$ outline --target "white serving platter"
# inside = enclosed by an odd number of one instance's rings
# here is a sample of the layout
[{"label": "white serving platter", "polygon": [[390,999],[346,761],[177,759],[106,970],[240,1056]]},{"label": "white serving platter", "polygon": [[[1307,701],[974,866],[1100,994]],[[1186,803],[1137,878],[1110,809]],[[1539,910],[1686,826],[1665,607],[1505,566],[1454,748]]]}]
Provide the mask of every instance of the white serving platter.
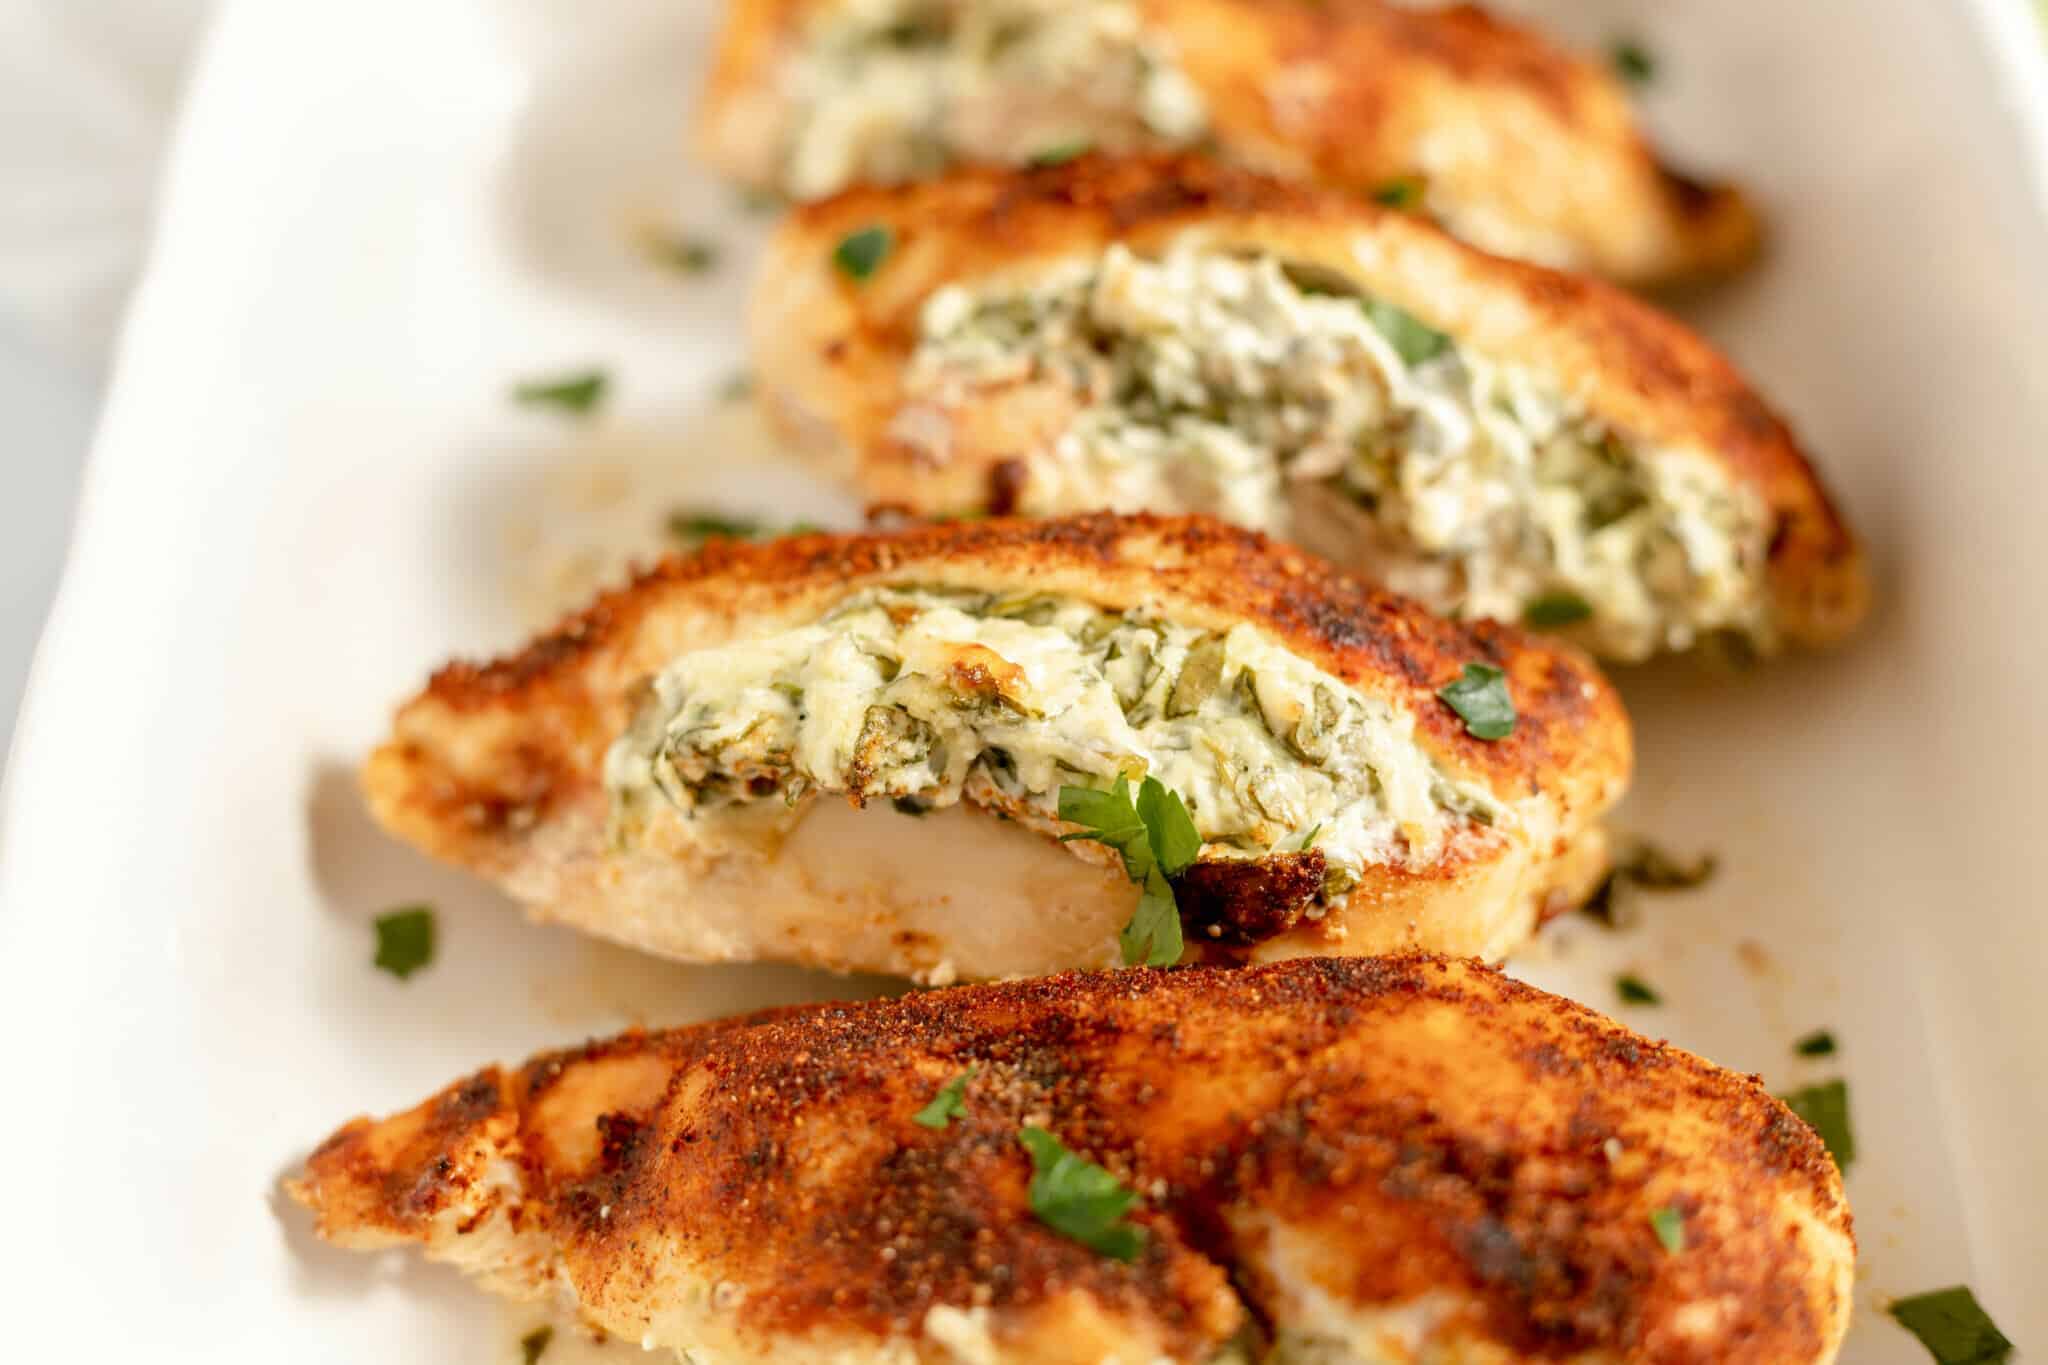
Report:
[{"label": "white serving platter", "polygon": [[[380,837],[355,799],[351,770],[398,698],[448,654],[498,650],[632,552],[654,547],[665,510],[687,498],[788,518],[844,518],[850,509],[772,460],[714,392],[740,366],[738,318],[759,223],[678,154],[712,10],[707,0],[248,0],[223,7],[193,82],[148,273],[126,333],[64,586],[38,661],[0,812],[0,1018],[14,1052],[0,1168],[14,1171],[3,1270],[16,1360],[512,1362],[526,1317],[505,1314],[442,1270],[322,1249],[275,1180],[342,1118],[408,1104],[470,1067],[636,1021],[671,1022],[772,1002],[879,988],[796,970],[673,968],[525,923],[498,897]],[[1876,1310],[1886,1296],[1968,1281],[2022,1348],[2048,1349],[2048,1040],[2041,1003],[2048,911],[2037,875],[2048,668],[2042,518],[2048,503],[2048,219],[2035,192],[2044,83],[2019,0],[1613,0],[1532,8],[1592,44],[1627,31],[1661,57],[1648,113],[1685,160],[1741,173],[1770,210],[1776,249],[1755,275],[1689,308],[1798,420],[1873,546],[1882,596],[1870,629],[1848,650],[1739,675],[1662,665],[1621,679],[1639,726],[1642,770],[1624,822],[1683,851],[1715,850],[1724,872],[1705,890],[1649,902],[1644,926],[1621,935],[1570,922],[1520,971],[1782,1088],[1840,1072],[1850,1079],[1861,1156],[1848,1179],[1863,1249],[1852,1365],[1904,1365],[1925,1355]],[[510,407],[513,381],[593,362],[613,372],[618,402],[589,430]],[[441,908],[440,960],[404,985],[370,968],[372,915],[420,899]],[[712,275],[665,273],[632,244],[648,221],[678,225],[724,244]],[[1619,1008],[1611,977],[1629,968],[1663,989],[1662,1009]],[[1797,1061],[1791,1040],[1825,1025],[1844,1043],[1833,1064]]]}]

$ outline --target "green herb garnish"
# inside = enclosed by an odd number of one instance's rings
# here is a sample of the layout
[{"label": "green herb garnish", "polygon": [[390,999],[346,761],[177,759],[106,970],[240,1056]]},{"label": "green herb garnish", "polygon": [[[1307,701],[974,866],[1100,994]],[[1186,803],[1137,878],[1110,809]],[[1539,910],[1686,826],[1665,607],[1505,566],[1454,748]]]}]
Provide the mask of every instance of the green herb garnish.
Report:
[{"label": "green herb garnish", "polygon": [[1134,805],[1127,778],[1120,776],[1109,791],[1063,785],[1058,792],[1058,818],[1085,827],[1083,831],[1061,836],[1062,841],[1087,840],[1108,844],[1121,854],[1128,876],[1142,888],[1137,911],[1119,936],[1125,965],[1165,966],[1180,960],[1184,946],[1178,909],[1169,879],[1185,870],[1197,858],[1203,841],[1179,796],[1149,775],[1143,779]]},{"label": "green herb garnish", "polygon": [[511,393],[515,401],[524,405],[554,407],[579,415],[587,415],[599,406],[608,391],[609,377],[605,371],[593,369],[544,380],[529,381],[518,384]]},{"label": "green herb garnish", "polygon": [[913,1117],[912,1122],[932,1130],[944,1130],[954,1117],[965,1116],[964,1089],[977,1068],[970,1066],[941,1088],[930,1102]]},{"label": "green herb garnish", "polygon": [[1627,910],[1622,890],[1625,886],[1660,892],[1695,888],[1711,878],[1717,867],[1717,857],[1706,852],[1688,864],[1643,840],[1628,840],[1614,858],[1612,870],[1580,910],[1611,928],[1622,928],[1633,922],[1635,916]]},{"label": "green herb garnish", "polygon": [[2001,1333],[1967,1287],[1957,1286],[1894,1300],[1885,1310],[1920,1341],[1938,1365],[1999,1365],[2010,1358],[2014,1344]]},{"label": "green herb garnish", "polygon": [[522,1353],[523,1365],[536,1365],[551,1343],[554,1333],[554,1327],[545,1325],[533,1330],[520,1339],[519,1343]]},{"label": "green herb garnish", "polygon": [[1645,47],[1633,40],[1621,39],[1613,43],[1610,49],[1610,60],[1616,72],[1630,84],[1640,86],[1648,83],[1654,78],[1656,69],[1655,59]]},{"label": "green herb garnish", "polygon": [[694,274],[708,273],[718,262],[720,250],[717,244],[701,238],[651,233],[647,240],[647,250],[659,262],[684,272]]},{"label": "green herb garnish", "polygon": [[1374,190],[1371,196],[1375,202],[1383,206],[1403,211],[1412,211],[1422,207],[1427,192],[1427,181],[1419,175],[1406,175],[1387,181]]},{"label": "green herb garnish", "polygon": [[1805,1057],[1822,1057],[1834,1055],[1837,1050],[1837,1043],[1832,1033],[1827,1030],[1819,1030],[1801,1037],[1795,1044],[1795,1050],[1798,1055]]},{"label": "green herb garnish", "polygon": [[1684,1250],[1686,1243],[1683,1213],[1674,1206],[1665,1206],[1654,1210],[1649,1215],[1649,1221],[1658,1239],[1668,1254],[1676,1255]]},{"label": "green herb garnish", "polygon": [[1033,1158],[1035,1172],[1028,1191],[1032,1212],[1043,1224],[1099,1253],[1124,1262],[1135,1259],[1144,1243],[1143,1229],[1123,1220],[1139,1197],[1110,1172],[1068,1150],[1052,1132],[1029,1125],[1019,1131],[1019,1140]]},{"label": "green herb garnish", "polygon": [[1077,139],[1050,146],[1030,157],[1028,164],[1034,168],[1049,168],[1063,165],[1084,155],[1092,149],[1092,142],[1085,139]]},{"label": "green herb garnish", "polygon": [[765,534],[761,522],[695,509],[679,509],[669,515],[666,525],[670,534],[679,539],[694,543],[716,538],[753,539]]},{"label": "green herb garnish", "polygon": [[1465,721],[1467,732],[1475,737],[1491,741],[1505,738],[1512,734],[1516,721],[1516,712],[1506,684],[1504,671],[1499,668],[1479,663],[1467,663],[1461,677],[1438,690],[1436,695]]},{"label": "green herb garnish", "polygon": [[1532,627],[1549,628],[1565,626],[1589,619],[1593,613],[1591,605],[1581,596],[1567,591],[1544,593],[1524,604],[1524,622]]},{"label": "green herb garnish", "polygon": [[1319,835],[1323,825],[1319,822],[1316,826],[1312,827],[1303,838],[1299,847],[1301,851],[1307,851],[1313,847],[1315,841]]},{"label": "green herb garnish", "polygon": [[847,277],[856,281],[864,281],[870,277],[893,249],[894,237],[890,229],[882,225],[871,225],[849,234],[840,241],[833,252],[834,265]]},{"label": "green herb garnish", "polygon": [[377,945],[373,961],[375,966],[403,980],[430,963],[434,955],[436,934],[434,910],[423,904],[399,908],[377,917],[374,922]]},{"label": "green herb garnish", "polygon": [[1448,336],[1429,327],[1402,309],[1378,300],[1367,298],[1360,301],[1372,324],[1389,342],[1403,361],[1411,366],[1427,361],[1448,349],[1450,341]]},{"label": "green herb garnish", "polygon": [[1846,1083],[1838,1079],[1817,1085],[1806,1087],[1778,1096],[1797,1116],[1808,1124],[1822,1140],[1840,1169],[1846,1171],[1855,1158],[1855,1142],[1850,1122]]},{"label": "green herb garnish", "polygon": [[1661,995],[1643,980],[1631,974],[1622,974],[1615,979],[1616,990],[1623,1003],[1651,1006],[1662,1005]]}]

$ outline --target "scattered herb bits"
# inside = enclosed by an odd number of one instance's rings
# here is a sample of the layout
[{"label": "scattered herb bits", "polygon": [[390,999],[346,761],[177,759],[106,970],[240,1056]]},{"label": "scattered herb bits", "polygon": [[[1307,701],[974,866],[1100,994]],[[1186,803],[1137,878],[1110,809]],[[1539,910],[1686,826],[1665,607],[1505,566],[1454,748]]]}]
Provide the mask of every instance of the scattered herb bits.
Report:
[{"label": "scattered herb bits", "polygon": [[742,400],[750,396],[753,390],[753,377],[749,372],[741,371],[727,377],[719,387],[718,395],[721,400],[731,402]]},{"label": "scattered herb bits", "polygon": [[1585,621],[1592,616],[1592,606],[1582,597],[1566,590],[1544,594],[1530,600],[1524,605],[1524,622],[1530,626],[1540,628],[1557,628]]},{"label": "scattered herb bits", "polygon": [[1795,1051],[1799,1056],[1812,1058],[1833,1056],[1838,1050],[1837,1043],[1832,1033],[1827,1030],[1818,1030],[1801,1037],[1795,1044]]},{"label": "scattered herb bits", "polygon": [[1502,669],[1487,664],[1467,663],[1461,677],[1438,690],[1437,696],[1463,719],[1468,733],[1483,740],[1500,740],[1512,734],[1517,716]]},{"label": "scattered herb bits", "polygon": [[1640,978],[1631,974],[1624,974],[1617,977],[1615,983],[1617,993],[1624,1004],[1655,1006],[1663,1004],[1661,994]]},{"label": "scattered herb bits", "polygon": [[707,274],[715,268],[720,258],[720,250],[716,243],[699,237],[675,235],[657,232],[649,234],[646,244],[649,254],[659,263],[687,274]]},{"label": "scattered herb bits", "polygon": [[763,533],[763,526],[757,521],[696,509],[678,509],[670,514],[666,523],[669,533],[676,538],[695,543],[715,538],[754,539]]},{"label": "scattered herb bits", "polygon": [[1124,1220],[1138,1196],[1110,1172],[1068,1150],[1052,1132],[1029,1125],[1019,1132],[1019,1140],[1033,1159],[1035,1172],[1028,1190],[1033,1215],[1047,1227],[1103,1255],[1125,1262],[1135,1259],[1143,1245],[1143,1229]]},{"label": "scattered herb bits", "polygon": [[436,940],[435,914],[431,907],[424,904],[399,908],[377,917],[374,922],[376,941],[374,966],[403,980],[431,963],[434,955]]},{"label": "scattered herb bits", "polygon": [[1631,39],[1620,39],[1611,44],[1610,60],[1615,72],[1631,85],[1642,86],[1652,81],[1656,73],[1656,62],[1649,50],[1640,43]]},{"label": "scattered herb bits", "polygon": [[1420,176],[1410,175],[1395,178],[1384,183],[1372,192],[1372,197],[1375,202],[1383,206],[1403,211],[1416,211],[1423,207],[1427,190],[1427,182]]},{"label": "scattered herb bits", "polygon": [[591,414],[601,405],[609,389],[609,376],[605,371],[593,369],[519,384],[513,389],[513,400],[526,406],[555,408],[578,416]]},{"label": "scattered herb bits", "polygon": [[854,281],[864,281],[874,274],[893,249],[894,239],[890,229],[881,225],[870,225],[849,234],[838,243],[833,252],[833,263],[843,275]]},{"label": "scattered herb bits", "polygon": [[953,1118],[965,1115],[964,1095],[965,1087],[976,1069],[970,1066],[941,1088],[930,1102],[913,1117],[913,1122],[928,1129],[944,1130]]},{"label": "scattered herb bits", "polygon": [[1919,1340],[1938,1365],[1999,1365],[2010,1358],[2014,1344],[2000,1332],[1967,1286],[1957,1286],[1893,1300],[1885,1311]]},{"label": "scattered herb bits", "polygon": [[1846,1082],[1839,1079],[1781,1094],[1779,1099],[1812,1128],[1821,1139],[1841,1170],[1846,1171],[1854,1160],[1856,1148],[1850,1121]]},{"label": "scattered herb bits", "polygon": [[1086,840],[1104,843],[1120,852],[1128,876],[1142,888],[1136,913],[1119,936],[1124,964],[1162,966],[1178,962],[1185,948],[1177,904],[1169,879],[1184,871],[1199,856],[1202,840],[1180,797],[1152,777],[1144,777],[1134,804],[1127,779],[1120,776],[1109,791],[1064,785],[1058,793],[1058,813],[1061,820],[1085,827],[1079,832],[1061,836],[1062,841]]},{"label": "scattered herb bits", "polygon": [[1664,1206],[1652,1211],[1649,1216],[1649,1222],[1659,1242],[1668,1254],[1675,1255],[1683,1251],[1686,1245],[1685,1223],[1682,1212],[1674,1206]]},{"label": "scattered herb bits", "polygon": [[536,1365],[551,1344],[554,1334],[553,1326],[543,1325],[526,1334],[520,1341],[523,1365]]},{"label": "scattered herb bits", "polygon": [[1088,153],[1092,148],[1091,141],[1078,139],[1047,147],[1030,158],[1029,165],[1035,168],[1050,168],[1066,164]]},{"label": "scattered herb bits", "polygon": [[1637,919],[1623,890],[1629,888],[1662,892],[1690,889],[1704,884],[1716,872],[1718,860],[1713,853],[1703,854],[1689,864],[1642,840],[1628,840],[1614,857],[1612,870],[1580,910],[1610,928],[1627,928]]},{"label": "scattered herb bits", "polygon": [[1387,340],[1405,363],[1412,366],[1425,362],[1448,349],[1450,342],[1448,336],[1431,328],[1400,308],[1375,299],[1362,299],[1361,304],[1373,325]]}]

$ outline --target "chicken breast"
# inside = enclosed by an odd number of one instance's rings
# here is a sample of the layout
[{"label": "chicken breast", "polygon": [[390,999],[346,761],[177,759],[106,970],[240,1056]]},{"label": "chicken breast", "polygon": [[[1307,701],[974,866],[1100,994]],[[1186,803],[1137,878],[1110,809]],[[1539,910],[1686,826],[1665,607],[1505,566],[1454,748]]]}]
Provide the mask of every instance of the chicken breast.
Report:
[{"label": "chicken breast", "polygon": [[1295,540],[1444,610],[1563,628],[1582,644],[1624,661],[1713,639],[1750,653],[1837,640],[1861,618],[1867,596],[1861,551],[1789,431],[1725,360],[1680,324],[1611,287],[1474,252],[1412,216],[1194,159],[1083,159],[1053,168],[959,172],[933,184],[851,192],[793,214],[773,241],[755,292],[750,323],[761,400],[795,444],[875,501],[933,513],[988,507],[1042,515],[1100,508],[1209,513]]},{"label": "chicken breast", "polygon": [[696,145],[713,167],[747,184],[809,201],[857,184],[921,179],[959,161],[1014,165],[1063,158],[1084,145],[1112,153],[1206,146],[1237,162],[1320,183],[1354,196],[1410,199],[1463,237],[1489,250],[1641,285],[1723,273],[1751,259],[1760,235],[1754,212],[1734,187],[1696,183],[1664,166],[1638,129],[1621,83],[1604,67],[1469,5],[1421,8],[1380,0],[736,0],[700,108]]},{"label": "chicken breast", "polygon": [[494,879],[535,912],[659,954],[690,960],[783,960],[948,981],[1181,957],[1255,958],[1417,947],[1497,956],[1592,890],[1607,860],[1597,821],[1626,784],[1631,738],[1616,695],[1579,654],[1492,624],[1454,625],[1266,539],[1207,520],[1099,517],[944,524],[873,535],[803,535],[756,546],[720,540],[693,557],[672,559],[509,659],[446,668],[398,714],[392,738],[367,761],[363,782],[377,819],[417,847]]},{"label": "chicken breast", "polygon": [[1513,1365],[1796,1365],[1833,1360],[1850,1316],[1854,1244],[1839,1175],[1818,1138],[1759,1084],[1467,961],[1414,956],[1066,976],[793,1011],[659,1034],[636,1034],[469,1077],[405,1114],[349,1123],[319,1147],[289,1191],[316,1213],[321,1236],[360,1249],[414,1243],[506,1295],[559,1302],[604,1331],[702,1364],[1159,1365]]}]

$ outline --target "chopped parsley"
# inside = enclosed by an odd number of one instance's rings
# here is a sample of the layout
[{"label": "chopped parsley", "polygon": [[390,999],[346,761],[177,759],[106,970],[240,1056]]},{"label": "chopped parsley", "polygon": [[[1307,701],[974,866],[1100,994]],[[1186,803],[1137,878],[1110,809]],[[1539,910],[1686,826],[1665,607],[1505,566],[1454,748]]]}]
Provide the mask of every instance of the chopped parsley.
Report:
[{"label": "chopped parsley", "polygon": [[686,273],[703,274],[710,272],[718,263],[720,250],[716,243],[693,236],[675,236],[657,232],[649,234],[646,245],[651,256],[659,262]]},{"label": "chopped parsley", "polygon": [[1621,39],[1612,43],[1609,56],[1614,70],[1628,83],[1639,86],[1649,83],[1656,75],[1656,63],[1652,54],[1639,42],[1629,39]]},{"label": "chopped parsley", "polygon": [[1427,181],[1419,175],[1406,175],[1387,181],[1374,190],[1371,196],[1375,202],[1383,206],[1403,211],[1412,211],[1422,208],[1427,189]]},{"label": "chopped parsley", "polygon": [[944,1130],[953,1118],[965,1116],[964,1095],[965,1086],[974,1073],[976,1067],[970,1066],[940,1089],[931,1101],[912,1118],[914,1123],[933,1130]]},{"label": "chopped parsley", "polygon": [[1632,839],[1625,842],[1613,860],[1612,870],[1580,910],[1611,928],[1626,928],[1635,918],[1621,892],[1625,886],[1658,892],[1690,889],[1706,883],[1718,868],[1715,854],[1703,853],[1689,864],[1644,841]]},{"label": "chopped parsley", "polygon": [[526,1334],[519,1342],[522,1354],[523,1365],[536,1365],[551,1343],[554,1333],[553,1326],[543,1325]]},{"label": "chopped parsley", "polygon": [[1203,841],[1180,797],[1151,776],[1144,777],[1134,804],[1126,777],[1119,776],[1111,790],[1063,786],[1058,793],[1058,818],[1084,827],[1083,831],[1061,836],[1062,841],[1086,840],[1104,843],[1120,852],[1128,876],[1142,888],[1136,913],[1119,935],[1124,964],[1162,966],[1179,961],[1184,949],[1179,913],[1170,880],[1196,861]]},{"label": "chopped parsley", "polygon": [[729,516],[700,509],[682,508],[670,513],[666,523],[669,533],[676,538],[691,542],[699,542],[715,538],[754,539],[764,534],[764,525],[756,520]]},{"label": "chopped parsley", "polygon": [[1957,1286],[1893,1300],[1885,1311],[1919,1340],[1938,1365],[1999,1365],[2010,1358],[2014,1344],[2000,1332],[1967,1286]]},{"label": "chopped parsley", "polygon": [[1572,624],[1589,619],[1593,614],[1591,605],[1582,597],[1569,591],[1558,591],[1543,594],[1528,601],[1524,607],[1523,619],[1526,624],[1540,628],[1554,628]]},{"label": "chopped parsley", "polygon": [[1615,980],[1616,989],[1622,1003],[1650,1006],[1662,1005],[1662,997],[1654,988],[1640,978],[1630,974],[1621,974]]},{"label": "chopped parsley", "polygon": [[573,414],[586,415],[593,412],[602,402],[609,388],[609,376],[604,370],[592,369],[551,378],[520,383],[512,391],[513,400],[523,405],[541,407],[554,407]]},{"label": "chopped parsley", "polygon": [[1838,1049],[1836,1040],[1829,1030],[1818,1030],[1801,1037],[1795,1044],[1795,1050],[1798,1055],[1804,1057],[1824,1057],[1834,1055]]},{"label": "chopped parsley", "polygon": [[1406,365],[1417,365],[1444,352],[1451,345],[1448,336],[1429,327],[1402,309],[1378,300],[1361,299],[1361,304],[1374,327],[1385,337]]},{"label": "chopped parsley", "polygon": [[1467,663],[1461,677],[1438,690],[1436,695],[1464,720],[1467,732],[1478,738],[1491,741],[1508,737],[1514,731],[1517,715],[1507,687],[1503,670],[1486,664]]},{"label": "chopped parsley", "polygon": [[373,962],[375,967],[387,971],[402,980],[431,963],[434,955],[436,937],[435,916],[432,907],[423,904],[398,908],[375,918],[374,925],[377,945]]},{"label": "chopped parsley", "polygon": [[1658,1240],[1668,1254],[1675,1255],[1683,1251],[1686,1245],[1684,1218],[1682,1212],[1674,1206],[1665,1206],[1654,1210],[1649,1215],[1649,1222]]},{"label": "chopped parsley", "polygon": [[877,224],[862,228],[849,234],[838,243],[833,252],[833,262],[841,273],[854,281],[865,281],[875,272],[893,249],[895,237],[888,227]]},{"label": "chopped parsley", "polygon": [[1077,139],[1050,146],[1032,156],[1028,164],[1034,168],[1049,168],[1063,165],[1088,153],[1093,147],[1091,140]]},{"label": "chopped parsley", "polygon": [[1822,1084],[1806,1087],[1778,1096],[1796,1115],[1810,1126],[1821,1139],[1841,1170],[1846,1172],[1856,1155],[1854,1136],[1850,1124],[1846,1082],[1836,1079]]},{"label": "chopped parsley", "polygon": [[1104,1255],[1123,1262],[1135,1259],[1144,1243],[1143,1229],[1123,1220],[1139,1196],[1110,1172],[1068,1150],[1052,1132],[1029,1125],[1019,1131],[1019,1140],[1031,1155],[1035,1171],[1028,1190],[1032,1214],[1051,1229]]}]

